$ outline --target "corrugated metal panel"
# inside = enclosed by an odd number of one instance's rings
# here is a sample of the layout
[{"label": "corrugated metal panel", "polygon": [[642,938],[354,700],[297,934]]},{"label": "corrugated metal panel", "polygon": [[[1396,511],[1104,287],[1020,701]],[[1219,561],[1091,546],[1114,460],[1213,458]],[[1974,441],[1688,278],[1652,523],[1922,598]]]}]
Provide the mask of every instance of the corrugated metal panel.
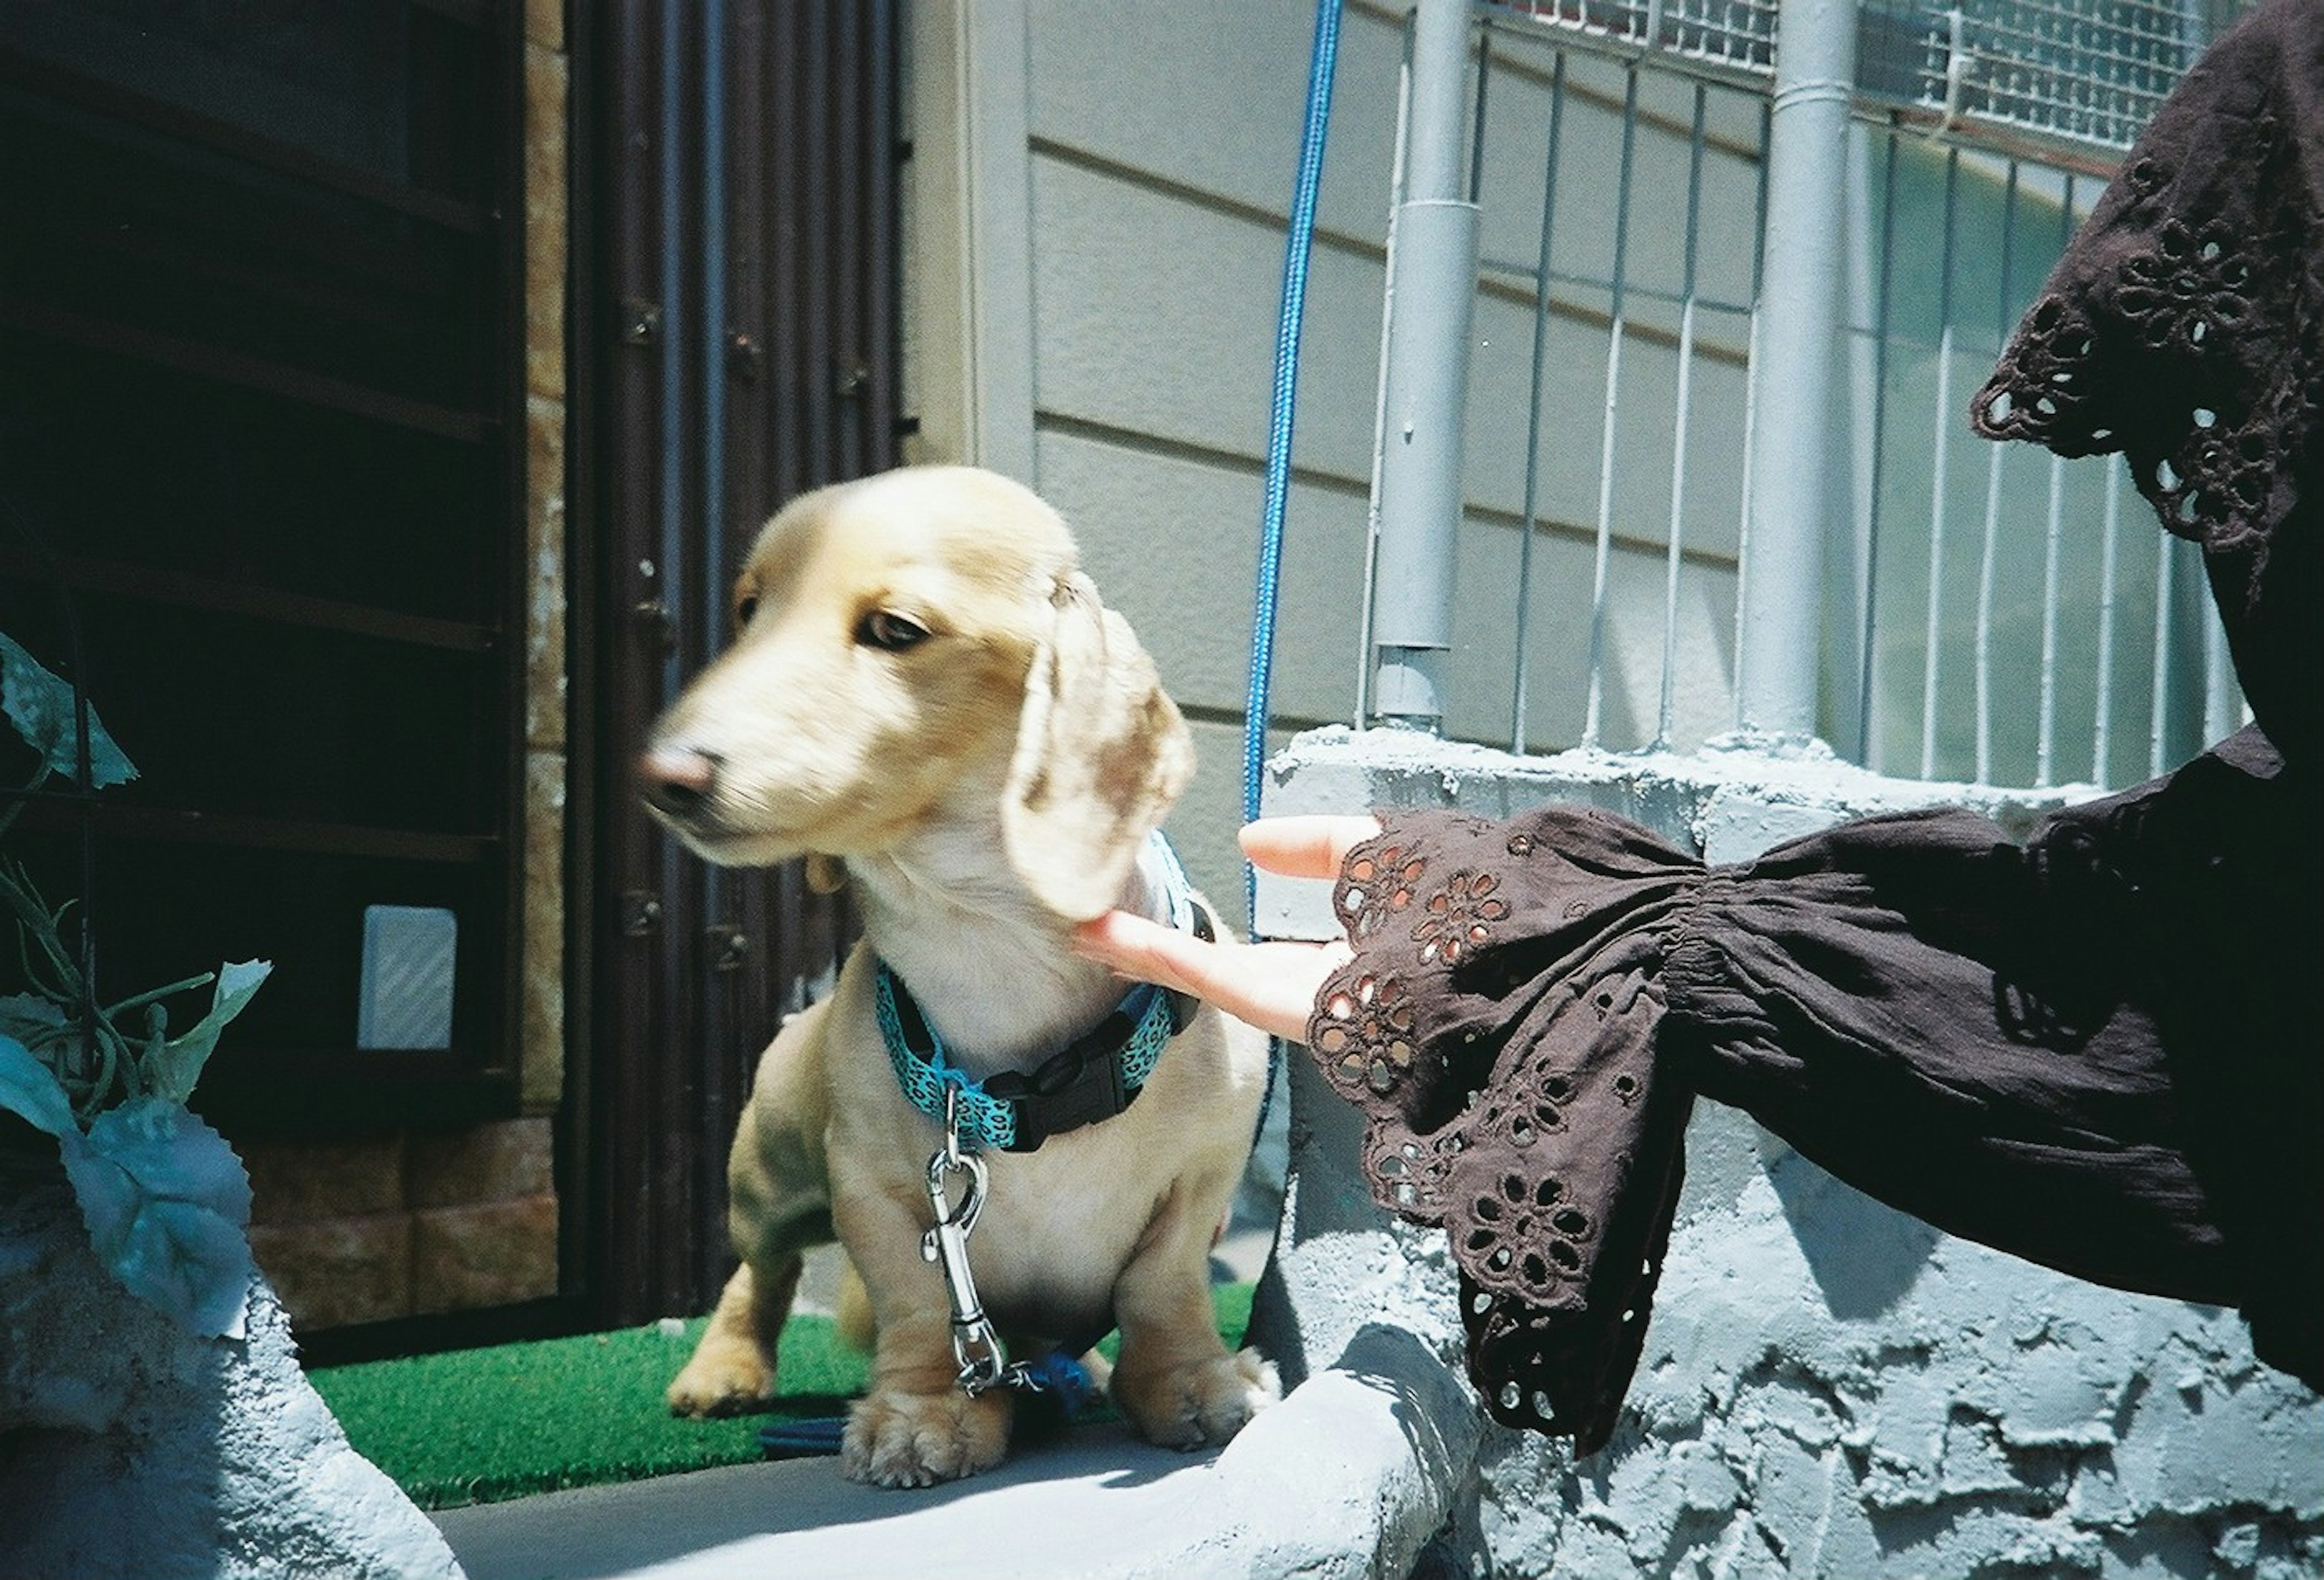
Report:
[{"label": "corrugated metal panel", "polygon": [[588,1099],[597,1218],[587,1241],[601,1317],[616,1322],[706,1309],[733,1264],[725,1236],[724,1160],[756,1058],[778,1023],[826,978],[853,928],[839,902],[809,893],[798,872],[721,873],[678,851],[639,812],[627,765],[653,714],[726,638],[726,588],[760,525],[783,501],[806,489],[890,466],[898,461],[897,4],[874,0],[799,8],[765,0],[607,4],[595,26],[600,172],[595,284],[585,299],[595,362],[595,633],[576,646],[598,654],[595,1016]]}]

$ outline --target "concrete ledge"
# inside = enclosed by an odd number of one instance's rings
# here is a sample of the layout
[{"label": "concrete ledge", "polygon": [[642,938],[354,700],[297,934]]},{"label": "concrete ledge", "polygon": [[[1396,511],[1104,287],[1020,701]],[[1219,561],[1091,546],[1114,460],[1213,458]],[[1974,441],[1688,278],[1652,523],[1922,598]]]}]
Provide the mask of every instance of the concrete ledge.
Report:
[{"label": "concrete ledge", "polygon": [[747,1574],[816,1575],[819,1580],[891,1580],[899,1574],[938,1573],[955,1580],[1120,1580],[1227,1575],[1400,1579],[1443,1518],[1456,1474],[1473,1455],[1475,1433],[1450,1373],[1386,1336],[1343,1369],[1322,1373],[1258,1419],[1223,1450],[1194,1457],[1149,1447],[1116,1424],[1080,1429],[1060,1441],[1019,1451],[997,1473],[921,1492],[882,1491],[844,1482],[831,1458],[745,1465],[439,1513],[436,1520],[472,1580],[569,1580],[613,1575],[715,1580]]},{"label": "concrete ledge", "polygon": [[[1301,734],[1269,762],[1263,802],[1266,814],[1344,813],[1384,806],[1457,808],[1488,817],[1502,817],[1552,802],[1581,804],[1619,813],[1694,848],[1714,864],[1747,860],[1777,844],[1853,817],[1941,804],[1971,807],[2015,834],[2050,812],[2101,793],[2087,784],[2026,791],[1960,783],[1887,778],[1843,761],[1820,742],[1775,742],[1740,735],[1714,741],[1701,752],[1617,754],[1583,749],[1531,758],[1393,728],[1358,731],[1334,725]],[[1337,938],[1326,885],[1261,877],[1258,897],[1258,930],[1277,938]]]},{"label": "concrete ledge", "polygon": [[[1436,1557],[1443,1571],[1563,1577],[1720,1575],[1896,1580],[1922,1575],[2308,1577],[2324,1572],[2324,1401],[2255,1362],[2235,1314],[2093,1286],[1937,1232],[1833,1179],[1740,1113],[1703,1101],[1694,1112],[1674,1235],[1623,1425],[1605,1450],[1577,1464],[1564,1446],[1486,1425]],[[1626,814],[1715,862],[1736,862],[1850,817],[1936,804],[1969,805],[2013,832],[2098,790],[2083,785],[2034,792],[1880,778],[1818,747],[1739,740],[1692,756],[1579,752],[1531,759],[1401,731],[1333,729],[1303,735],[1271,762],[1266,812],[1347,813],[1387,805],[1450,807],[1498,818],[1557,800]],[[1351,1327],[1406,1330],[1434,1347],[1452,1310],[1444,1240],[1380,1224],[1358,1176],[1358,1125],[1302,1058],[1294,1058],[1294,1172],[1274,1268],[1284,1299],[1254,1310],[1254,1334],[1301,1354],[1338,1355]],[[1268,880],[1259,886],[1259,927],[1278,937],[1335,937],[1327,884]]]}]

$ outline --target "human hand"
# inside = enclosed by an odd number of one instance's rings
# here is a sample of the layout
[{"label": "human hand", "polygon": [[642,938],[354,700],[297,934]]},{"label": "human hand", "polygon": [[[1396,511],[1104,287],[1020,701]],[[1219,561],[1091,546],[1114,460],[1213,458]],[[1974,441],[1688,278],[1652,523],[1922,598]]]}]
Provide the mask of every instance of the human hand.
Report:
[{"label": "human hand", "polygon": [[[1131,979],[1147,980],[1204,998],[1250,1024],[1291,1041],[1303,1041],[1317,993],[1328,977],[1353,955],[1346,942],[1210,942],[1130,913],[1115,911],[1079,926],[1071,938],[1074,951]],[[1256,867],[1287,877],[1335,878],[1350,848],[1382,831],[1373,817],[1311,815],[1265,819],[1246,826],[1240,833],[1241,848]]]}]

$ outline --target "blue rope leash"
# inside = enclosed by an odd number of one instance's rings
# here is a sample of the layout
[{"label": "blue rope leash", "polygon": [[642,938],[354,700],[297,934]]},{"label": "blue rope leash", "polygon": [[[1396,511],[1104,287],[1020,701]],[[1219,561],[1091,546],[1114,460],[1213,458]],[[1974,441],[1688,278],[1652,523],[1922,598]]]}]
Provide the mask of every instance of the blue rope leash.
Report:
[{"label": "blue rope leash", "polygon": [[[1248,822],[1259,813],[1283,534],[1288,493],[1299,350],[1314,221],[1323,161],[1342,14],[1341,0],[1318,0],[1305,126],[1287,234],[1259,555],[1250,679],[1246,714],[1243,818]],[[1256,880],[1254,869],[1245,864],[1246,900],[1256,936]]]}]

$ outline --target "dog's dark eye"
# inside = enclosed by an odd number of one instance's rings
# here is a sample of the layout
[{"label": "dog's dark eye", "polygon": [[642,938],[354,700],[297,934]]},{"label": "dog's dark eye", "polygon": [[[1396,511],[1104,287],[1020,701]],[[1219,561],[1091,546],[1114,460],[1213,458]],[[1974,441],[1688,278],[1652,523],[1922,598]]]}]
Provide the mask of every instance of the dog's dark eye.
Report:
[{"label": "dog's dark eye", "polygon": [[758,607],[758,598],[754,595],[744,595],[737,601],[734,611],[734,622],[737,629],[746,627],[753,617]]},{"label": "dog's dark eye", "polygon": [[903,651],[917,646],[930,635],[927,629],[902,616],[885,611],[874,611],[864,616],[856,631],[856,639],[862,644],[890,651]]}]

